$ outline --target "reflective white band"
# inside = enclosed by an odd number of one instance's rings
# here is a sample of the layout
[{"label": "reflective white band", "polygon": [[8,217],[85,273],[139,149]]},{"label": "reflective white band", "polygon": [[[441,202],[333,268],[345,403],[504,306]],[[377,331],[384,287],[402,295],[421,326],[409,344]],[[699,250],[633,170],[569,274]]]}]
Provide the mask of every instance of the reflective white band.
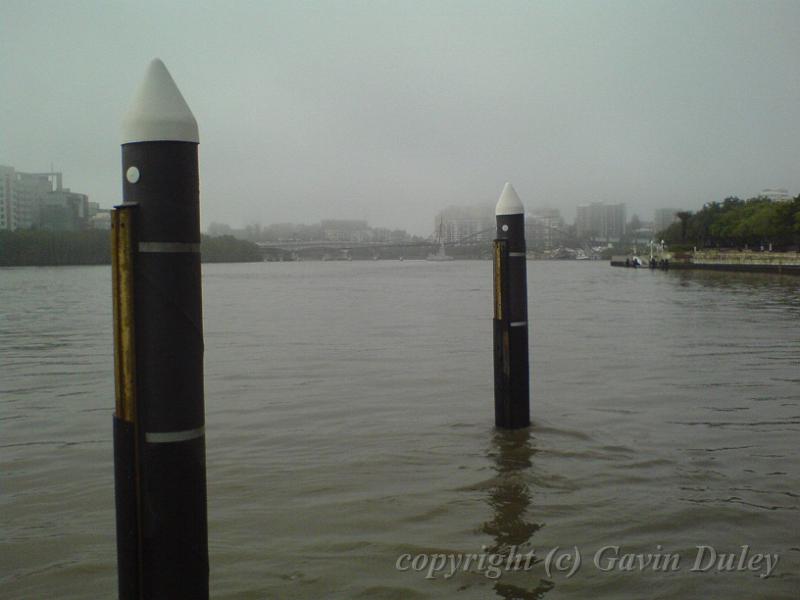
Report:
[{"label": "reflective white band", "polygon": [[204,435],[204,426],[196,429],[172,432],[161,432],[145,433],[145,441],[149,443],[166,443],[186,441],[200,437]]},{"label": "reflective white band", "polygon": [[525,326],[527,325],[527,321],[519,321],[515,322],[511,322],[510,324],[510,327],[518,327]]},{"label": "reflective white band", "polygon": [[523,252],[509,252],[508,256],[511,257],[524,257],[527,255]]},{"label": "reflective white band", "polygon": [[140,242],[138,246],[138,251],[142,253],[196,253],[200,252],[200,244],[198,243],[170,242]]}]

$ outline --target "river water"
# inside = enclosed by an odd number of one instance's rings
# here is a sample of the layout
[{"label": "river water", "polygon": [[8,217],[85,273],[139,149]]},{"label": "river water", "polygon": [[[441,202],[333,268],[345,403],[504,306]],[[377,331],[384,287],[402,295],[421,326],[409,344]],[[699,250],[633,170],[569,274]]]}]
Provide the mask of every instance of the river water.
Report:
[{"label": "river water", "polygon": [[[800,590],[800,279],[767,275],[634,271],[591,262],[529,262],[533,427],[517,433],[494,431],[490,262],[366,261],[203,265],[211,595],[225,599],[418,598],[799,598]],[[110,271],[105,267],[0,269],[0,594],[5,598],[109,598],[116,588],[111,421],[113,397]],[[431,555],[484,555],[484,566],[431,572]],[[526,569],[493,572],[484,567],[513,549],[536,554]],[[662,553],[667,570],[613,557]],[[778,557],[768,578],[766,555]],[[733,570],[718,569],[734,553]],[[582,565],[569,577],[578,555]]]}]

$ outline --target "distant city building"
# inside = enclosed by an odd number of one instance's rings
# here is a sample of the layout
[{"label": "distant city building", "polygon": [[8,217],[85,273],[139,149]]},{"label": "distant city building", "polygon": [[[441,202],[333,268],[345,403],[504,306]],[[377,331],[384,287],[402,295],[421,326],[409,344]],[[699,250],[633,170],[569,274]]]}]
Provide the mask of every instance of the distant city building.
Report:
[{"label": "distant city building", "polygon": [[91,229],[110,229],[111,225],[111,211],[108,209],[101,209],[98,202],[88,202],[88,224]]},{"label": "distant city building", "polygon": [[626,207],[625,203],[613,204],[598,203],[577,206],[576,219],[576,233],[579,238],[607,242],[619,241],[625,233],[626,217]]},{"label": "distant city building", "polygon": [[[434,219],[434,235],[437,239],[441,237],[446,244],[455,244],[475,242],[488,242],[496,237],[496,222],[493,205],[476,205],[474,206],[449,206],[437,214]],[[566,226],[559,210],[551,208],[536,208],[526,213],[525,221],[527,246],[549,249],[558,246],[566,235]]]},{"label": "distant city building", "polygon": [[16,221],[14,218],[14,210],[16,203],[16,197],[14,181],[15,181],[15,172],[13,168],[4,166],[0,166],[0,230],[12,230],[16,229]]},{"label": "distant city building", "polygon": [[87,195],[73,192],[62,186],[62,172],[34,173],[20,172],[9,166],[0,166],[0,229],[11,231],[21,229],[77,230],[86,228],[89,223],[89,204]]},{"label": "distant city building", "polygon": [[669,208],[655,209],[654,222],[654,228],[655,232],[660,232],[666,229],[674,223],[679,221],[677,214],[683,209]]},{"label": "distant city building", "polygon": [[362,242],[371,240],[371,233],[366,220],[323,220],[321,222],[322,236],[324,240],[329,241]]},{"label": "distant city building", "polygon": [[768,198],[773,201],[781,201],[790,200],[791,196],[788,190],[780,188],[774,189],[763,189],[760,195],[764,197]]},{"label": "distant city building", "polygon": [[294,242],[309,241],[328,241],[358,243],[375,243],[400,244],[410,240],[405,230],[392,230],[385,228],[371,228],[365,220],[326,220],[316,224],[277,223],[264,226],[252,224],[240,229],[235,229],[224,223],[212,222],[206,232],[211,236],[221,236],[226,235],[255,242],[273,242],[290,241]]},{"label": "distant city building", "polygon": [[223,223],[213,222],[208,226],[207,232],[209,236],[214,236],[233,235],[233,229],[228,225]]},{"label": "distant city building", "polygon": [[376,242],[395,243],[399,244],[407,241],[410,238],[405,230],[392,230],[385,228],[371,228],[372,241]]},{"label": "distant city building", "polygon": [[632,242],[635,244],[645,244],[650,242],[654,238],[653,223],[633,220],[629,224],[627,235],[628,241]]},{"label": "distant city building", "polygon": [[86,195],[72,192],[68,189],[50,191],[41,196],[38,205],[38,213],[34,223],[39,229],[50,230],[68,230],[73,231],[87,228],[89,223],[88,210],[88,199]]},{"label": "distant city building", "polygon": [[16,229],[28,229],[38,226],[44,197],[55,190],[61,190],[61,173],[28,173],[16,172],[15,185],[16,202],[15,213]]},{"label": "distant city building", "polygon": [[537,248],[548,250],[560,246],[566,236],[566,229],[564,221],[559,210],[552,208],[535,208],[526,213],[525,226],[526,245],[530,248]]},{"label": "distant city building", "polygon": [[477,206],[449,206],[436,215],[434,222],[434,234],[437,238],[441,237],[445,243],[458,243],[493,240],[495,232],[495,222],[494,207],[479,205]]}]

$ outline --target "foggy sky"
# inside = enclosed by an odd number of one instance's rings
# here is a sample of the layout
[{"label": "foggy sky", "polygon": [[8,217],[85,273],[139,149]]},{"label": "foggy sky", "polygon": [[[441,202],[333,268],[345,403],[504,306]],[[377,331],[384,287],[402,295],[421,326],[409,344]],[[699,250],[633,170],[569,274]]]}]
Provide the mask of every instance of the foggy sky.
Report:
[{"label": "foggy sky", "polygon": [[577,204],[593,201],[627,202],[628,212],[649,220],[656,207],[695,208],[730,195],[753,196],[765,188],[786,188],[795,196],[800,189],[800,1],[781,2],[466,2],[242,2],[149,2],[2,0],[0,7],[0,163],[25,171],[63,170],[64,184],[107,207],[121,200],[120,124],[150,59],[163,59],[197,118],[200,130],[202,226],[218,220],[238,227],[249,222],[316,222],[324,218],[365,218],[374,226],[399,227],[424,236],[432,231],[435,212],[450,204],[494,204],[506,180],[512,181],[526,206],[556,206],[570,222]]}]

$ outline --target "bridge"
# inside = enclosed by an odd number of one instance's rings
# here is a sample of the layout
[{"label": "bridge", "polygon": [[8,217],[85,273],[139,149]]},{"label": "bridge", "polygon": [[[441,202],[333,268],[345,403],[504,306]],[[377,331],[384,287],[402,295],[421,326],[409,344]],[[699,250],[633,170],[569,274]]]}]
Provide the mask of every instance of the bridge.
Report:
[{"label": "bridge", "polygon": [[[304,257],[325,260],[348,260],[354,257],[367,259],[390,258],[425,258],[432,249],[441,245],[439,240],[432,236],[426,240],[401,242],[381,241],[304,240],[284,240],[261,242],[256,242],[266,260],[298,260]],[[483,231],[467,237],[456,243],[444,243],[445,247],[450,249],[462,248],[462,253],[474,252],[476,247],[485,245],[486,241],[477,239]]]},{"label": "bridge", "polygon": [[436,244],[436,242],[402,242],[398,243],[386,242],[375,242],[369,241],[365,242],[347,241],[323,240],[279,240],[281,241],[259,242],[255,243],[263,250],[281,250],[289,252],[313,249],[334,250],[350,250],[356,248],[368,248],[377,249],[387,247],[420,246],[431,246]]},{"label": "bridge", "polygon": [[[256,242],[266,260],[297,260],[304,258],[327,260],[349,260],[353,258],[369,259],[390,258],[424,258],[434,249],[444,244],[447,254],[468,258],[484,257],[490,239],[494,236],[495,228],[491,227],[473,233],[454,241],[443,241],[443,232],[435,232],[425,240],[399,242],[385,241],[317,240],[298,240],[294,239]],[[549,230],[564,234],[568,233],[533,215],[532,219]]]},{"label": "bridge", "polygon": [[303,258],[322,260],[349,260],[355,257],[365,259],[414,257],[424,257],[429,250],[436,243],[427,241],[394,243],[390,242],[323,240],[281,240],[266,242],[256,242],[266,260],[299,260]]}]

